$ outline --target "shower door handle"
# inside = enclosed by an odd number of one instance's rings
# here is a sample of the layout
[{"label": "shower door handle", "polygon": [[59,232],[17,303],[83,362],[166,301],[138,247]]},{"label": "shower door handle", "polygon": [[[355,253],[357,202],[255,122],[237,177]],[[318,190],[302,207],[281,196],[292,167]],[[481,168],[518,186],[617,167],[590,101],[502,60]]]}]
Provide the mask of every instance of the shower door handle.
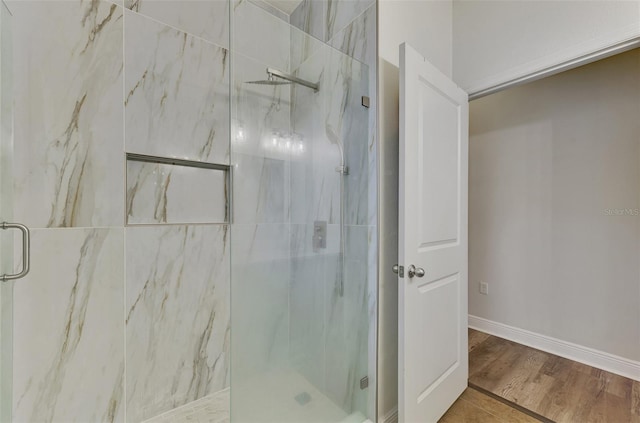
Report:
[{"label": "shower door handle", "polygon": [[1,222],[0,225],[0,229],[6,230],[7,229],[19,229],[22,233],[22,258],[23,264],[22,269],[20,272],[13,274],[6,274],[0,275],[0,281],[17,280],[27,275],[30,269],[30,233],[27,227],[18,223]]}]

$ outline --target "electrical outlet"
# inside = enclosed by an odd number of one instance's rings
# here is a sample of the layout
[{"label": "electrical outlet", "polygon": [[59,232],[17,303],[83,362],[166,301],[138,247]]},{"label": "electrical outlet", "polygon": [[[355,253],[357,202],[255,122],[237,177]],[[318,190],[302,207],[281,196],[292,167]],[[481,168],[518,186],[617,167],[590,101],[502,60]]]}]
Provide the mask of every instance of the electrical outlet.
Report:
[{"label": "electrical outlet", "polygon": [[482,282],[481,281],[479,285],[480,289],[480,294],[487,295],[488,295],[488,283]]}]

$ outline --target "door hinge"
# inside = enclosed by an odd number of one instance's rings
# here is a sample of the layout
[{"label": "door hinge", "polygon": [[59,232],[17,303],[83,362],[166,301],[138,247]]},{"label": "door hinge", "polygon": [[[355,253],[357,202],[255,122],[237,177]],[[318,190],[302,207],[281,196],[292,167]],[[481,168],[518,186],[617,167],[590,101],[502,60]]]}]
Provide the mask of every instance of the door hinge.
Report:
[{"label": "door hinge", "polygon": [[363,390],[367,388],[369,384],[369,381],[368,376],[366,376],[361,379],[360,380],[360,389]]},{"label": "door hinge", "polygon": [[370,108],[370,98],[367,96],[362,96],[361,101],[362,106],[367,107],[365,108]]}]

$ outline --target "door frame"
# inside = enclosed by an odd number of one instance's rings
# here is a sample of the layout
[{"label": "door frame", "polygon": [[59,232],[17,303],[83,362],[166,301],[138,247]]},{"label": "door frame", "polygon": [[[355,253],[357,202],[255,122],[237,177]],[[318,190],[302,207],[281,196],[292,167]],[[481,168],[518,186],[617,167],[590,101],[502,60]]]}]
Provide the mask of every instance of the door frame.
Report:
[{"label": "door frame", "polygon": [[[376,137],[376,170],[377,201],[376,222],[377,242],[376,271],[377,275],[376,306],[376,381],[375,408],[376,422],[381,423],[397,422],[398,411],[397,396],[395,409],[383,410],[380,395],[384,391],[380,384],[389,382],[381,378],[384,364],[380,358],[383,354],[380,329],[385,310],[381,306],[381,292],[387,289],[386,278],[390,277],[388,263],[397,263],[398,249],[398,229],[397,212],[398,192],[388,192],[384,188],[394,176],[398,187],[399,108],[393,116],[389,110],[398,105],[399,95],[399,69],[384,60],[378,55],[376,65],[377,84],[376,89],[377,108]],[[469,102],[504,90],[541,79],[615,55],[640,47],[640,35],[626,40],[613,43],[608,46],[594,49],[586,53],[538,70],[533,70],[524,75],[507,80],[476,91],[469,92]],[[383,241],[387,238],[389,233],[397,239],[390,249]],[[390,221],[383,227],[384,217],[393,219],[395,210],[395,222]],[[395,319],[397,323],[398,315],[396,307]],[[396,342],[395,350],[397,358],[398,346]],[[385,171],[391,173],[390,177],[385,175]],[[395,84],[395,91],[391,90]],[[383,136],[386,141],[383,145]]]},{"label": "door frame", "polygon": [[569,59],[539,70],[535,70],[522,76],[511,79],[477,91],[473,91],[469,93],[469,101],[493,94],[506,89],[521,85],[541,79],[581,66],[640,47],[640,36],[638,36],[591,52]]}]

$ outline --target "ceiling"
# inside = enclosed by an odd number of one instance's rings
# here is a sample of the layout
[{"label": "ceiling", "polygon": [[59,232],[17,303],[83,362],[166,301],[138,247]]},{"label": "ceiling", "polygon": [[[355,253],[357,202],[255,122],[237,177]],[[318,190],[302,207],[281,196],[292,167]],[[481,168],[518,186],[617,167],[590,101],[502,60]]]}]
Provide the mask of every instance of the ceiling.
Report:
[{"label": "ceiling", "polygon": [[290,15],[301,2],[302,4],[302,0],[264,0],[271,5],[284,12],[288,15]]}]

